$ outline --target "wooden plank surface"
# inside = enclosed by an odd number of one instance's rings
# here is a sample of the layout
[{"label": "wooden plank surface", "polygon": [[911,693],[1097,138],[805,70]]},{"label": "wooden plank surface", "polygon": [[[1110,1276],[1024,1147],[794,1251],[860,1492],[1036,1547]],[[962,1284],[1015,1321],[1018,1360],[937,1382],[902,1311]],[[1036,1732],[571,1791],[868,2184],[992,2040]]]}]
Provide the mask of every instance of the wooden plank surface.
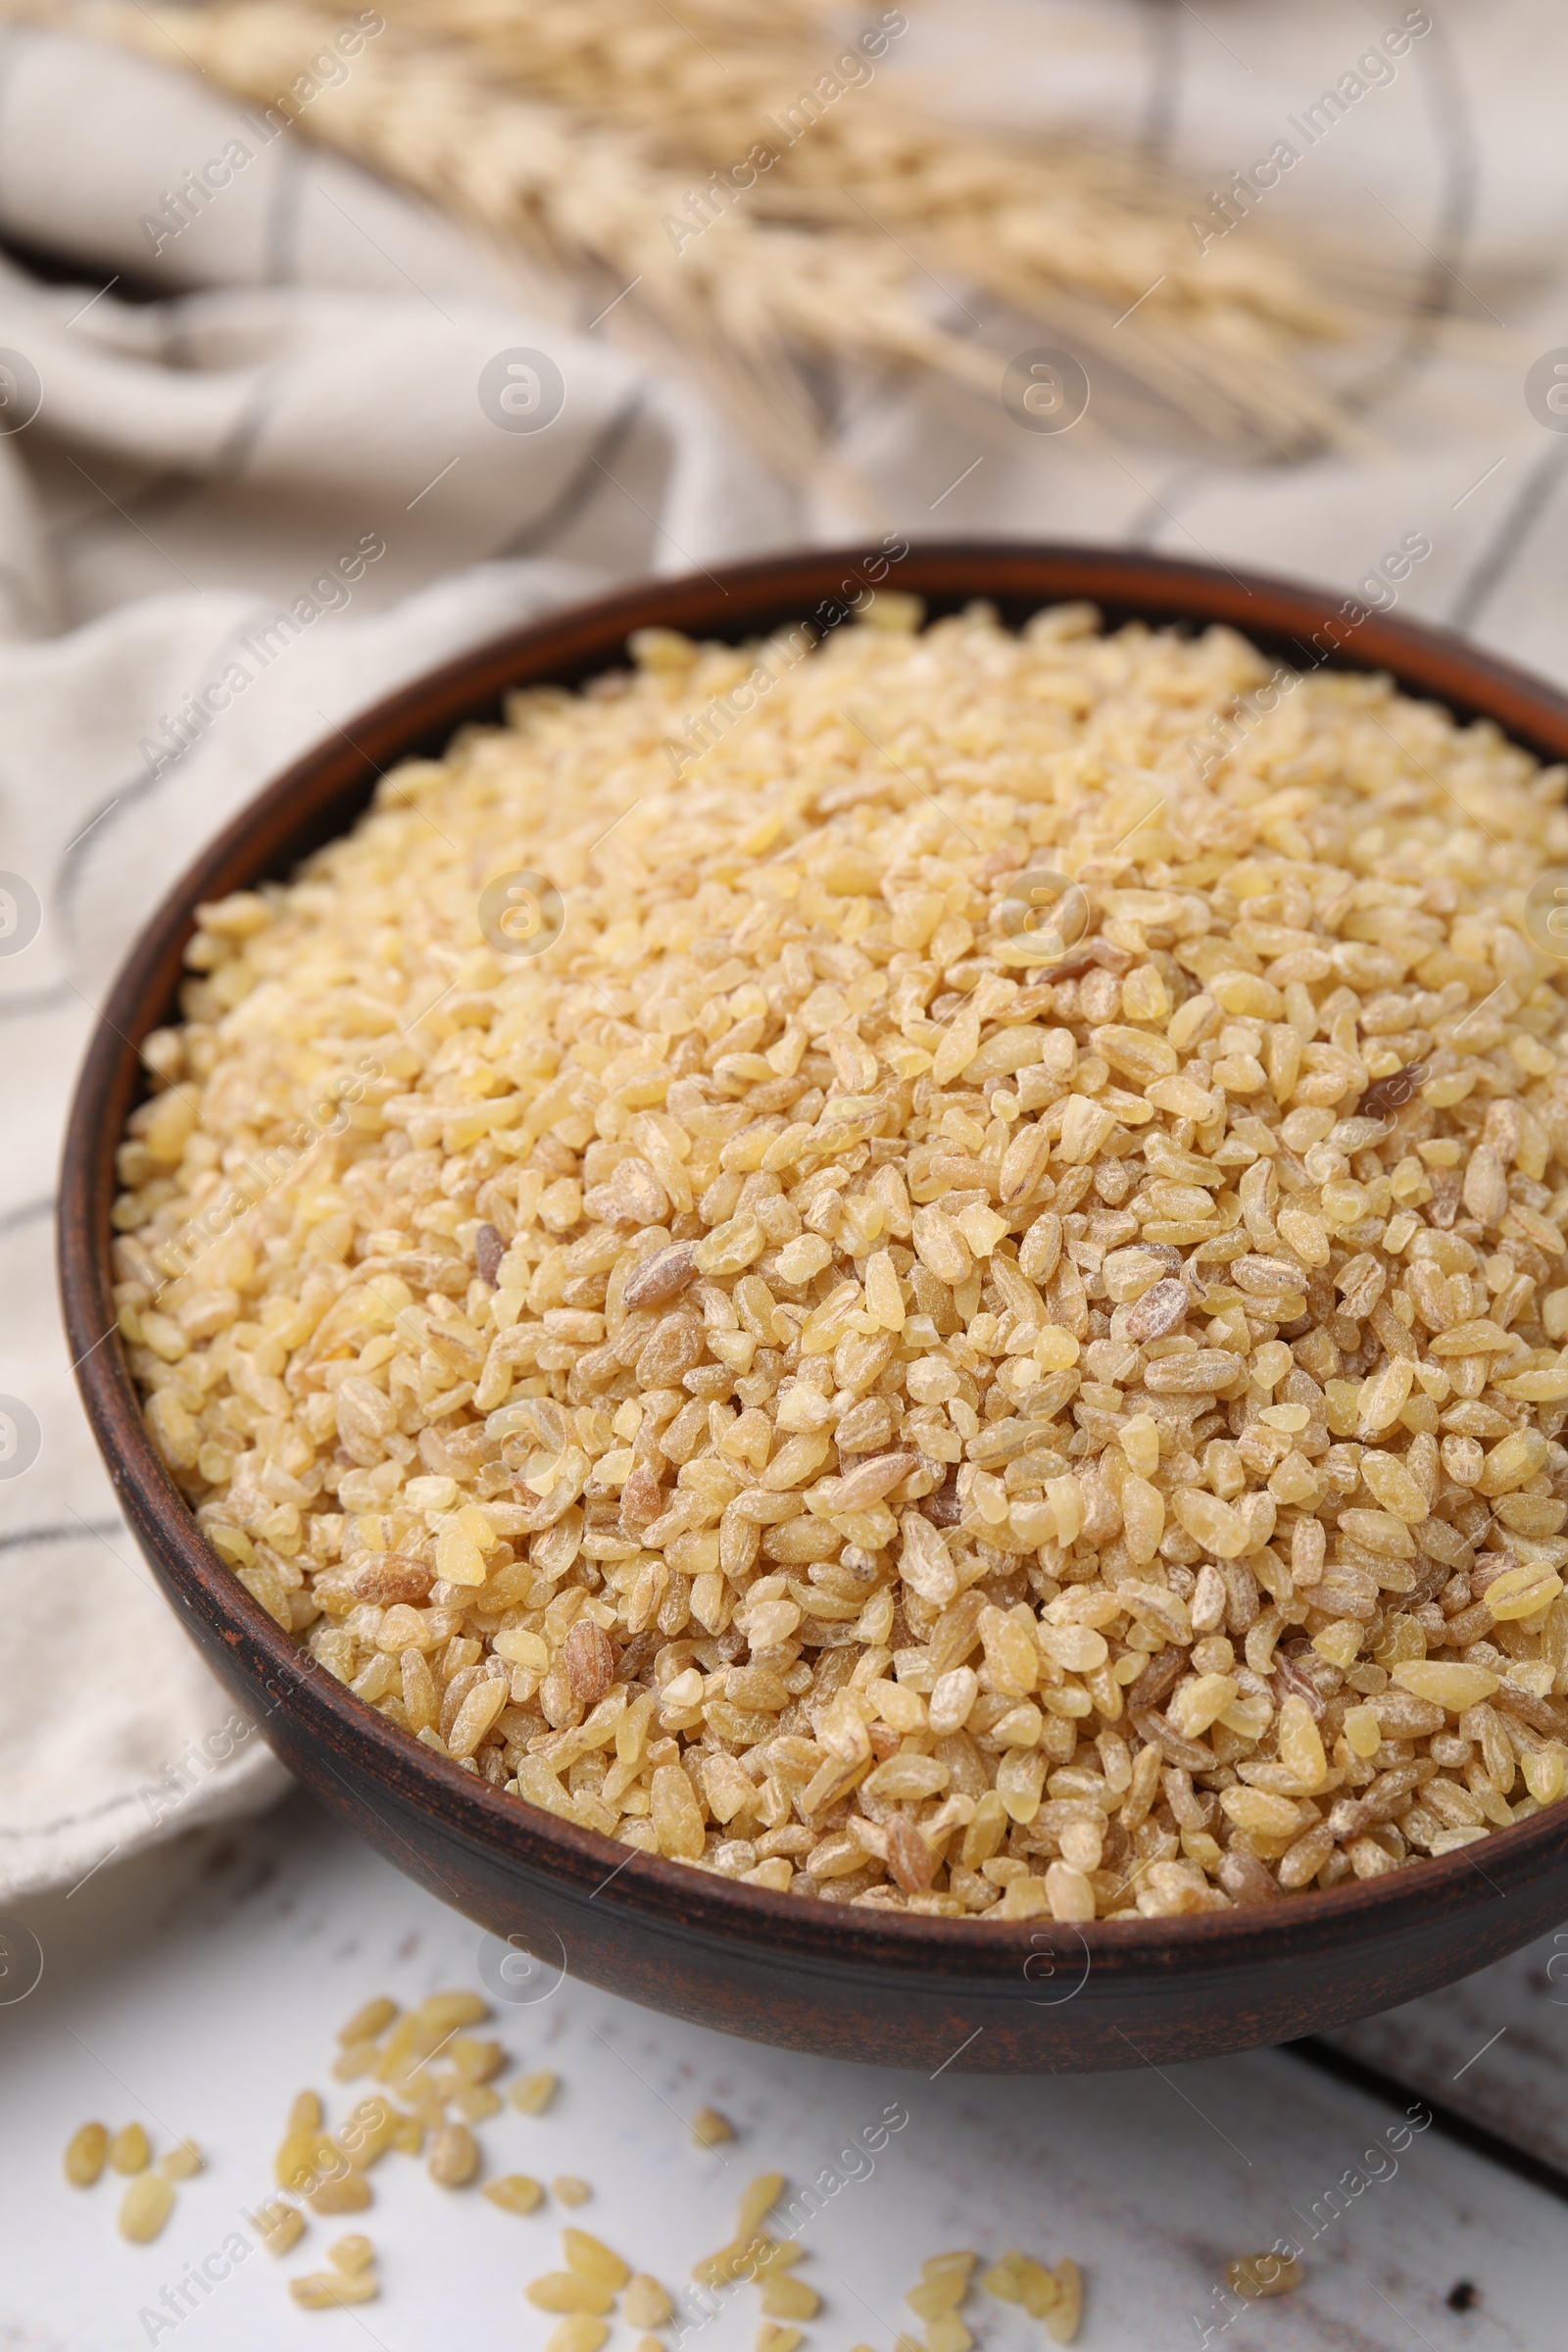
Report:
[{"label": "wooden plank surface", "polygon": [[1568,2175],[1568,1926],[1459,1984],[1328,2037],[1333,2045],[1394,2076]]},{"label": "wooden plank surface", "polygon": [[[307,2083],[321,2089],[335,2122],[364,2087],[332,2085],[326,2071],[336,2027],[370,1993],[415,2000],[433,1988],[478,1981],[480,1935],[295,1798],[270,1817],[232,1832],[203,1832],[24,1913],[45,1953],[44,1979],[25,2001],[0,2007],[0,2345],[7,2352],[116,2352],[172,2338],[144,2315],[238,2231],[247,2250],[179,2321],[175,2352],[289,2352],[294,2345],[441,2352],[471,2342],[541,2351],[555,2322],[522,2301],[525,2280],[559,2265],[562,2223],[584,2225],[689,2298],[691,2265],[729,2237],[741,2185],[765,2169],[818,2188],[800,2272],[824,2297],[801,2352],[890,2351],[914,2323],[902,2298],[927,2255],[954,2246],[1077,2259],[1088,2286],[1081,2344],[1093,2352],[1224,2344],[1227,2352],[1555,2351],[1560,2342],[1561,2206],[1413,2120],[1279,2053],[1104,2078],[919,2077],[790,2056],[663,2020],[585,1986],[539,1978],[498,2010],[493,2030],[519,2066],[555,2068],[564,2087],[548,2116],[504,2112],[477,2127],[488,2171],[586,2178],[592,2202],[513,2218],[470,2191],[444,2191],[402,2156],[376,2169],[368,2213],[320,2222],[281,2265],[257,2247],[244,2218],[265,2191],[288,2102]],[[153,2247],[127,2247],[113,2232],[119,2183],[75,2192],[61,2180],[58,2153],[78,2122],[136,2115],[161,2145],[193,2132],[212,2159]],[[295,2310],[285,2278],[318,2268],[344,2229],[365,2230],[381,2254],[382,2299],[335,2318]],[[1224,2263],[1288,2236],[1304,2246],[1305,2283],[1293,2296],[1241,2309],[1222,2294]],[[752,2352],[760,2314],[750,2287],[665,2333],[667,2352]],[[1021,2311],[975,2292],[964,2309],[982,2352],[1049,2352],[1044,2329]],[[737,2140],[706,2154],[690,2144],[689,2117],[707,2102],[734,2120]],[[606,2352],[633,2352],[636,2336],[618,2322]]]}]

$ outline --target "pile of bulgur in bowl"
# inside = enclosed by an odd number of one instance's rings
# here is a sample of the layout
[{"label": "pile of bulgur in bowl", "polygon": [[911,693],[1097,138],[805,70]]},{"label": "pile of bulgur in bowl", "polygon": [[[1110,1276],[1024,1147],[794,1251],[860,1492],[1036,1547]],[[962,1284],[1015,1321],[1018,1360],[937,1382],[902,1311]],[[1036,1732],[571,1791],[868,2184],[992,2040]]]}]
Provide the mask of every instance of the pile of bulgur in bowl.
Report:
[{"label": "pile of bulgur in bowl", "polygon": [[[201,908],[177,1024],[145,1042],[150,1087],[121,1149],[114,1257],[120,1322],[152,1438],[216,1551],[275,1622],[390,1724],[516,1798],[649,1853],[811,1899],[1009,1921],[1179,1917],[1381,1876],[1485,1838],[1562,1797],[1568,1752],[1568,980],[1524,927],[1527,889],[1568,847],[1562,771],[1371,676],[1282,673],[1233,631],[1105,630],[1088,606],[1047,609],[1014,635],[983,605],[924,629],[913,600],[880,594],[863,624],[739,649],[644,631],[626,672],[514,697],[506,720],[387,774],[365,817],[296,874]],[[532,928],[485,913],[520,892]]]}]

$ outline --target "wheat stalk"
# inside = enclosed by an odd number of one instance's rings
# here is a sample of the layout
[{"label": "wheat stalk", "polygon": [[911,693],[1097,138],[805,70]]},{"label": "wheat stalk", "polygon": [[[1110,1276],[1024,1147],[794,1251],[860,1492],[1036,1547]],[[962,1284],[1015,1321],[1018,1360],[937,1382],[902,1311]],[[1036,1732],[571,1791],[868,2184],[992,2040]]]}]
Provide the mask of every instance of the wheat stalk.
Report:
[{"label": "wheat stalk", "polygon": [[[1308,344],[1348,333],[1354,321],[1256,229],[1241,248],[1200,255],[1178,199],[1118,157],[1078,147],[1044,154],[941,122],[880,71],[873,85],[850,88],[796,139],[764,129],[842,51],[812,0],[776,0],[765,10],[684,0],[678,17],[647,0],[382,0],[389,28],[355,57],[348,78],[300,109],[281,95],[343,21],[290,0],[223,0],[211,8],[147,8],[132,0],[0,0],[0,14],[69,24],[198,71],[248,100],[285,105],[307,134],[399,181],[511,248],[626,294],[614,322],[682,357],[780,469],[853,490],[831,465],[802,364],[811,357],[928,371],[995,401],[1007,351],[988,349],[931,318],[925,270],[1115,360],[1212,433],[1286,448],[1341,436],[1346,420],[1301,362]],[[739,162],[760,140],[776,150],[775,166],[694,234],[693,184]]]}]

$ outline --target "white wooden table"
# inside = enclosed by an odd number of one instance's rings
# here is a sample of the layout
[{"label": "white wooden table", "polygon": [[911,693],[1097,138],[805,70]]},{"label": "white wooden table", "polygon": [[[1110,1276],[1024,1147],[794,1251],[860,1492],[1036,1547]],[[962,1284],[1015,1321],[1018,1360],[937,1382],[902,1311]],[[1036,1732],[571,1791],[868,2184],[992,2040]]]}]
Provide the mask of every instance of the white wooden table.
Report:
[{"label": "white wooden table", "polygon": [[[1394,2158],[1398,2110],[1280,2052],[1098,2079],[922,2076],[804,2059],[671,2023],[568,1980],[543,2001],[498,2009],[495,2031],[523,2065],[555,2068],[564,2087],[544,2118],[504,2111],[479,2127],[487,2173],[578,2174],[595,2193],[575,2215],[550,2201],[526,2219],[431,2183],[420,2165],[390,2156],[374,2171],[370,2212],[310,2230],[282,2264],[258,2247],[244,2217],[270,2186],[271,2157],[296,2089],[318,2086],[334,2121],[361,2091],[328,2081],[335,2029],[368,1996],[477,1984],[479,1934],[334,1827],[302,1796],[240,1830],[200,1832],[64,1895],[20,1906],[45,1956],[37,1989],[0,2009],[0,2338],[2,2352],[122,2352],[153,2341],[189,2352],[282,2352],[299,2344],[423,2352],[511,2345],[537,2352],[555,2323],[522,2301],[525,2280],[560,2265],[558,2228],[572,2219],[679,2288],[695,2260],[728,2238],[740,2186],[773,2168],[799,2185],[829,2169],[843,2182],[805,2230],[805,2276],[824,2296],[802,2352],[890,2351],[912,2321],[900,2299],[926,2255],[954,2246],[1077,2258],[1086,2276],[1085,2352],[1151,2352],[1208,2341],[1231,2352],[1402,2352],[1417,2345],[1555,2352],[1565,2339],[1562,2198],[1429,2128]],[[1532,1955],[1344,2037],[1347,2048],[1560,2166],[1568,2156],[1568,1985],[1549,1977],[1550,1940]],[[150,2248],[123,2244],[113,2229],[120,2181],[78,2192],[62,2180],[60,2152],[77,2123],[137,2116],[160,2147],[192,2133],[211,2160]],[[285,2277],[320,2267],[333,2237],[363,2227],[378,2246],[382,2297],[356,2311],[306,2313],[288,2301]],[[1294,2295],[1240,2310],[1215,2294],[1226,2261],[1290,2233],[1308,2238],[1305,2284]],[[1045,2332],[1021,2312],[975,2292],[965,2310],[984,2352],[1045,2352]],[[749,2287],[685,2338],[685,2352],[750,2352],[760,2314]],[[239,2231],[250,2250],[172,2325],[159,2299]],[[739,2140],[710,2153],[693,2147],[686,2124],[705,2102],[732,2118]],[[874,2161],[840,2153],[892,2106],[908,2116]],[[1328,2194],[1351,2171],[1387,2175],[1353,2196]],[[618,2325],[606,2352],[632,2352],[633,2332]]]}]

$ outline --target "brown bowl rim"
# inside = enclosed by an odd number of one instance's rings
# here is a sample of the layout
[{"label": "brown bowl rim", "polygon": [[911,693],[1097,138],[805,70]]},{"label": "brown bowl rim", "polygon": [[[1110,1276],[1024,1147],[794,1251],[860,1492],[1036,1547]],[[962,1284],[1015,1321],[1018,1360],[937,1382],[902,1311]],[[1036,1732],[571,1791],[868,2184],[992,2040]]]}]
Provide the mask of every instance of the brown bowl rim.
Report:
[{"label": "brown bowl rim", "polygon": [[[137,936],[107,996],[83,1061],[65,1140],[60,1189],[59,1270],[65,1326],[86,1414],[126,1514],[163,1578],[234,1653],[248,1652],[275,1705],[294,1709],[316,1748],[345,1750],[390,1804],[416,1790],[423,1810],[459,1842],[562,1882],[565,1890],[707,1942],[756,1942],[825,1978],[872,1965],[889,1981],[917,1974],[1015,1982],[1044,1942],[1078,1936],[1097,1970],[1121,1981],[1174,1979],[1188,1961],[1308,1959],[1396,1911],[1411,1931],[1486,1901],[1476,1878],[1501,1899],[1560,1862],[1568,1833],[1568,1801],[1485,1838],[1486,1870],[1464,1848],[1391,1875],[1263,1904],[1179,1918],[1074,1923],[960,1919],[808,1902],[634,1850],[503,1793],[400,1733],[310,1659],[217,1560],[146,1434],[114,1320],[108,1251],[113,1144],[134,1084],[135,1047],[169,1012],[168,993],[152,1001],[158,974],[190,934],[198,902],[272,870],[254,846],[322,777],[362,765],[367,800],[382,761],[447,738],[526,664],[529,682],[574,682],[612,664],[627,633],[652,622],[719,637],[755,633],[836,596],[884,551],[856,546],[781,556],[619,589],[503,632],[386,695],[298,759],[244,805],[172,885]],[[1568,759],[1568,696],[1450,632],[1367,610],[1340,591],[1125,551],[1067,543],[954,540],[907,544],[894,584],[945,612],[987,597],[1016,611],[1081,598],[1101,605],[1110,622],[1231,626],[1265,647],[1301,650],[1324,630],[1336,640],[1325,666],[1393,674],[1400,688],[1467,718],[1488,718],[1541,759]],[[345,828],[333,822],[310,837],[324,841]]]}]

